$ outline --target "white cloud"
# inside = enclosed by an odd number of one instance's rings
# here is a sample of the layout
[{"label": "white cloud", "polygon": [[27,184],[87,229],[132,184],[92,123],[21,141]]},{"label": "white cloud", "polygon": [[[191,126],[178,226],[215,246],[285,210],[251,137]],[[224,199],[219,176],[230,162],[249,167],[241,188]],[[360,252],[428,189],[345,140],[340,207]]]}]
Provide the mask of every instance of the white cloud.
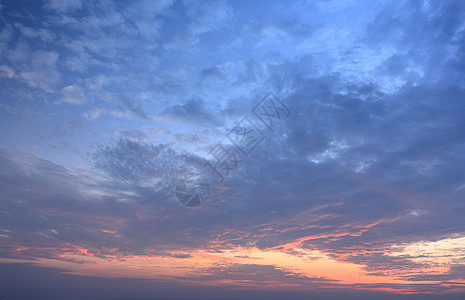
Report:
[{"label": "white cloud", "polygon": [[15,77],[16,73],[15,70],[5,65],[0,65],[0,77],[4,77],[11,78]]},{"label": "white cloud", "polygon": [[86,101],[84,94],[81,90],[81,89],[73,85],[69,85],[71,86],[67,86],[61,90],[61,91],[63,95],[60,101],[62,103],[66,103],[70,104],[79,105],[84,104]]},{"label": "white cloud", "polygon": [[14,23],[15,27],[20,30],[23,36],[30,38],[38,38],[42,40],[44,42],[51,42],[55,39],[56,35],[51,31],[43,28],[36,29],[24,26],[23,24],[19,23]]},{"label": "white cloud", "polygon": [[439,266],[449,266],[455,264],[459,264],[463,262],[465,258],[465,237],[456,235],[436,241],[422,241],[405,245],[393,245],[391,248],[395,251],[387,253],[384,255],[394,257],[403,257],[418,263],[421,263],[425,268]]},{"label": "white cloud", "polygon": [[46,6],[47,8],[61,12],[65,12],[80,9],[82,6],[82,1],[78,0],[49,0]]},{"label": "white cloud", "polygon": [[107,113],[107,110],[103,108],[94,108],[84,113],[83,117],[89,120],[93,120],[97,119],[103,114]]},{"label": "white cloud", "polygon": [[0,53],[2,53],[6,50],[8,49],[8,45],[11,40],[13,36],[13,32],[14,32],[13,28],[10,24],[6,24],[6,25],[0,32]]},{"label": "white cloud", "polygon": [[225,1],[214,1],[204,2],[201,4],[195,1],[186,1],[185,4],[187,11],[188,16],[193,20],[189,29],[193,35],[199,35],[206,32],[212,31],[222,26],[232,19],[233,12],[231,7],[229,7]]},{"label": "white cloud", "polygon": [[19,43],[15,48],[8,51],[4,57],[8,61],[13,65],[16,72],[16,78],[31,87],[40,89],[47,92],[54,93],[56,92],[56,87],[60,81],[61,75],[57,68],[57,63],[59,59],[58,53],[54,51],[31,50],[27,44],[23,43]]}]

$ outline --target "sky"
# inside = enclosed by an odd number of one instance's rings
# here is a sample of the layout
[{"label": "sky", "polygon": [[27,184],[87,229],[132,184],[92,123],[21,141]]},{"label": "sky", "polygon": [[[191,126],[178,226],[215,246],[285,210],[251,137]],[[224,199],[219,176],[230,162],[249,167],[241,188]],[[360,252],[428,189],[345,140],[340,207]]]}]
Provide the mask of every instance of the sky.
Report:
[{"label": "sky", "polygon": [[367,1],[345,0],[285,1],[106,1],[51,0],[47,1],[0,1],[0,266],[0,297],[90,298],[305,299],[463,299],[465,292],[465,8],[462,1]]}]

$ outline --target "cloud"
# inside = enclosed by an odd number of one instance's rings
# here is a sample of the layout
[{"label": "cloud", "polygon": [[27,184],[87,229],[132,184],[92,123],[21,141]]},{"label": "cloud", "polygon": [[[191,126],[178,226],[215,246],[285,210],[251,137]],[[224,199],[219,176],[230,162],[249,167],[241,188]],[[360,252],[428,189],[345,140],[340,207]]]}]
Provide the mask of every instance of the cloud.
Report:
[{"label": "cloud", "polygon": [[[337,298],[354,299],[371,299],[375,298],[396,299],[405,297],[397,295],[391,297],[388,293],[355,291],[348,289],[337,291],[312,290],[308,291],[301,291],[287,288],[259,289],[250,287],[246,289],[228,286],[196,286],[189,283],[168,282],[164,280],[149,280],[137,278],[106,278],[94,276],[81,276],[74,274],[69,274],[64,268],[42,267],[29,263],[10,263],[3,264],[1,270],[4,280],[0,282],[3,297],[37,297],[50,298],[57,297],[68,298],[77,296],[82,298],[93,297],[101,297],[150,298],[154,295],[167,298],[187,298],[194,299],[223,298],[227,297],[241,299],[267,299],[292,297],[292,299],[333,299]],[[433,299],[441,299],[438,297],[429,297],[421,294],[422,298]],[[421,299],[411,296],[407,299]]]},{"label": "cloud", "polygon": [[61,90],[61,91],[63,95],[61,99],[60,100],[61,103],[64,103],[76,105],[81,105],[85,103],[86,101],[84,94],[80,88],[74,85],[70,85],[65,87]]},{"label": "cloud", "polygon": [[[76,174],[62,167],[27,153],[15,153],[2,148],[0,160],[1,167],[0,186],[2,192],[0,210],[1,216],[0,227],[8,238],[0,240],[2,257],[30,259],[47,258],[67,261],[76,258],[68,257],[65,253],[90,257],[110,258],[116,255],[127,255],[155,253],[165,250],[177,249],[176,253],[186,253],[160,240],[188,245],[193,242],[183,238],[185,230],[190,231],[189,227],[175,222],[175,218],[164,218],[181,209],[172,193],[171,185],[165,190],[154,190],[151,185],[146,187],[125,184],[127,180],[137,184],[144,173],[158,175],[163,168],[176,166],[165,165],[157,166],[155,162],[163,162],[162,158],[167,156],[167,150],[161,147],[144,149],[134,143],[122,142],[120,148],[129,150],[125,153],[108,150],[103,154],[114,155],[122,154],[124,165],[112,165],[109,157],[105,162],[102,158],[98,163],[109,170],[116,179],[122,176],[118,171],[125,172],[122,183],[101,179],[96,175],[90,176],[86,173]],[[157,169],[151,170],[148,165],[141,165],[138,170],[133,159],[140,154],[147,156],[152,156],[156,159],[151,165]],[[28,221],[17,223],[14,218],[21,218]],[[173,236],[178,236],[178,242],[172,240]],[[140,211],[139,206],[146,207]],[[159,152],[148,152],[149,149]],[[139,176],[133,179],[132,174]],[[129,153],[132,157],[124,157]],[[154,235],[154,230],[160,232]]]},{"label": "cloud", "polygon": [[31,50],[27,44],[22,43],[18,43],[16,47],[8,51],[5,58],[13,65],[16,72],[15,78],[33,88],[40,89],[44,91],[53,93],[56,91],[56,87],[60,81],[60,72],[57,65],[59,60],[59,54],[54,51]]},{"label": "cloud", "polygon": [[76,0],[62,0],[64,1],[58,0],[50,0],[46,3],[45,7],[56,11],[62,13],[78,10],[82,7],[82,1]]},{"label": "cloud", "polygon": [[[195,259],[199,251],[218,253],[240,249],[285,253],[300,262],[322,259],[310,255],[317,250],[322,257],[359,266],[373,280],[396,279],[404,283],[360,284],[356,287],[434,292],[447,291],[447,280],[461,281],[463,246],[454,248],[455,254],[439,249],[445,256],[436,256],[435,251],[411,251],[422,241],[428,245],[463,234],[465,160],[463,60],[465,33],[463,29],[464,10],[457,1],[442,3],[406,1],[389,6],[349,1],[285,5],[272,3],[250,11],[236,3],[218,2],[193,3],[139,1],[127,5],[111,2],[49,2],[47,14],[27,23],[16,21],[5,25],[0,34],[2,57],[0,73],[8,89],[12,78],[31,99],[58,97],[57,102],[84,106],[55,106],[95,121],[97,136],[87,135],[81,147],[89,149],[91,169],[75,170],[24,152],[4,149],[0,150],[1,224],[0,240],[3,257],[81,262],[92,260],[132,259],[138,255],[157,255],[172,259]],[[339,284],[273,265],[243,264],[215,264],[178,279],[200,283],[231,279],[236,284],[265,285],[271,282],[324,287]],[[206,204],[194,211],[181,207],[172,192],[179,175],[194,170],[208,176],[212,193]],[[220,183],[198,154],[210,150],[211,136],[222,134],[228,150],[238,152],[239,164],[225,181]],[[225,137],[235,116],[247,116],[263,130],[266,138],[246,157]],[[271,132],[249,110],[270,89],[292,110],[290,116],[277,121]],[[29,98],[16,96],[20,113]],[[430,270],[435,257],[442,261],[441,270]],[[41,106],[38,110],[46,121],[49,116]],[[33,145],[36,152],[45,152],[42,145]],[[445,281],[421,285],[418,281]],[[119,118],[99,120],[103,115]],[[71,80],[78,74],[82,81]],[[449,260],[454,254],[461,259]]]},{"label": "cloud", "polygon": [[83,114],[84,117],[89,120],[93,120],[98,119],[101,115],[106,113],[107,111],[106,109],[102,108],[92,108],[92,109],[88,111]]},{"label": "cloud", "polygon": [[0,73],[2,77],[13,78],[16,76],[15,70],[14,69],[9,67],[5,65],[1,65],[0,68]]},{"label": "cloud", "polygon": [[132,100],[126,97],[122,97],[124,98],[121,98],[121,104],[122,104],[124,108],[123,107],[122,111],[126,111],[127,109],[129,111],[134,115],[140,118],[144,119],[148,119],[148,117],[145,111],[144,111],[140,102]]},{"label": "cloud", "polygon": [[183,122],[204,125],[216,126],[221,123],[215,115],[207,109],[205,102],[199,99],[191,99],[182,104],[174,105],[167,108],[161,115],[162,118],[165,117],[171,118]]},{"label": "cloud", "polygon": [[205,2],[200,5],[192,1],[185,1],[184,4],[187,10],[187,14],[192,21],[189,27],[189,31],[195,36],[199,35],[203,33],[211,31],[216,30],[227,23],[232,18],[233,14],[232,8],[228,5],[226,1],[220,1],[209,1]]},{"label": "cloud", "polygon": [[15,23],[15,27],[19,29],[24,37],[33,38],[38,38],[44,42],[51,42],[56,39],[56,35],[51,31],[45,28],[35,29],[28,27],[27,27],[20,23]]},{"label": "cloud", "polygon": [[215,32],[221,32],[230,26],[234,17],[234,11],[227,1],[220,0],[206,1],[201,4],[189,0],[182,2],[186,12],[186,17],[179,18],[179,22],[183,24],[182,29],[176,32],[176,34],[169,38],[167,43],[163,45],[164,49],[178,53],[183,53],[187,49],[192,52],[199,52],[197,47],[201,42],[202,35]]},{"label": "cloud", "polygon": [[210,267],[193,272],[191,277],[184,277],[180,279],[187,279],[195,281],[219,281],[226,280],[230,282],[241,283],[245,283],[249,282],[251,286],[262,286],[290,284],[293,285],[301,285],[309,288],[309,287],[318,285],[320,287],[332,282],[332,280],[321,278],[313,278],[281,268],[271,265],[244,264],[218,263]]},{"label": "cloud", "polygon": [[146,142],[135,141],[125,138],[120,138],[115,145],[103,147],[94,155],[95,167],[109,175],[113,179],[124,182],[152,186],[150,187],[170,188],[169,183],[174,184],[174,180],[181,174],[186,172],[195,165],[202,165],[202,161],[194,156],[186,154],[177,153],[168,146],[163,144],[153,145]]}]

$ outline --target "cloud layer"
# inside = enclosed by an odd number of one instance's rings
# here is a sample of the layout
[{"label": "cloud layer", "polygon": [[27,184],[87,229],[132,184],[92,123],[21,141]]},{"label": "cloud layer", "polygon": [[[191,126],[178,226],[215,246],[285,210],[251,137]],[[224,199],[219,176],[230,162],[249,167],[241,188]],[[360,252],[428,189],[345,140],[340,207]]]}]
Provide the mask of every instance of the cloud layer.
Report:
[{"label": "cloud layer", "polygon": [[[0,32],[0,123],[0,257],[5,265],[19,259],[27,265],[13,265],[18,274],[31,269],[70,281],[71,276],[101,276],[103,281],[115,276],[141,279],[132,286],[145,285],[147,279],[166,281],[173,285],[224,286],[236,291],[244,288],[262,291],[271,285],[305,291],[350,289],[405,293],[464,293],[465,174],[465,87],[464,82],[465,10],[459,1],[401,1],[396,3],[347,1],[244,3],[221,1],[156,1],[115,2],[47,1],[24,5],[6,1],[1,7]],[[188,172],[202,173],[212,187],[207,203],[193,210],[182,206],[174,195],[175,181]],[[235,125],[246,117],[265,137],[245,156],[228,137]],[[290,110],[268,127],[251,110],[271,91]],[[213,162],[212,149],[219,143],[238,156],[237,166],[221,181],[205,162]],[[62,275],[60,270],[67,270],[75,275]]]}]

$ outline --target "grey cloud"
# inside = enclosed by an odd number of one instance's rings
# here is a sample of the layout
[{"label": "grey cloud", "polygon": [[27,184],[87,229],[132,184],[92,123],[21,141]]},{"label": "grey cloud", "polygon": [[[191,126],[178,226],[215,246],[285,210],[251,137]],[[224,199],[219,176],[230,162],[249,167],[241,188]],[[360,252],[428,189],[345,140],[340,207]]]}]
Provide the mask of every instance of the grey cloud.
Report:
[{"label": "grey cloud", "polygon": [[190,99],[183,104],[175,105],[169,107],[160,115],[170,117],[184,122],[197,124],[202,125],[218,126],[221,122],[215,115],[206,108],[205,102],[199,99]]},{"label": "grey cloud", "polygon": [[[142,254],[168,255],[178,257],[188,257],[188,252],[179,250],[207,244],[210,238],[205,232],[211,223],[208,219],[216,218],[215,213],[207,213],[207,220],[198,219],[196,211],[189,212],[178,204],[172,193],[171,185],[167,190],[156,192],[153,187],[144,187],[104,181],[93,178],[79,177],[64,168],[26,153],[13,156],[3,148],[0,158],[1,167],[0,186],[2,193],[0,197],[0,228],[6,231],[7,238],[0,239],[2,257],[31,259],[38,258],[51,258],[61,260],[63,253],[75,251],[80,254],[80,248],[85,248],[94,256],[104,258],[118,256]],[[122,148],[128,146],[128,152],[135,149],[139,152],[131,154],[143,158],[146,153],[135,146],[122,144]],[[163,155],[164,147],[154,148],[150,155]],[[171,254],[159,251],[171,251],[177,248],[177,253]],[[186,214],[179,219],[180,211]]]},{"label": "grey cloud", "polygon": [[141,103],[137,101],[133,100],[131,100],[127,97],[122,97],[120,101],[123,106],[124,107],[120,107],[120,108],[123,112],[128,111],[132,113],[133,115],[145,120],[149,119],[149,118],[147,114],[144,110]]},{"label": "grey cloud", "polygon": [[336,281],[330,279],[314,277],[310,277],[271,265],[245,264],[239,264],[217,263],[210,267],[193,272],[191,277],[182,277],[181,279],[196,281],[202,281],[219,280],[224,279],[241,282],[247,281],[252,282],[254,286],[261,285],[266,286],[278,282],[284,282],[306,286],[306,287],[318,285],[320,288],[326,284]]},{"label": "grey cloud", "polygon": [[[35,264],[1,264],[0,275],[5,279],[0,282],[1,297],[12,298],[22,297],[26,298],[33,297],[54,298],[58,297],[65,298],[99,298],[103,297],[126,298],[153,298],[154,296],[175,299],[222,299],[226,298],[243,299],[282,299],[286,298],[299,299],[341,299],[371,299],[375,298],[392,299],[443,299],[444,295],[391,295],[379,292],[366,292],[354,291],[349,287],[338,292],[323,289],[302,291],[275,288],[271,290],[252,288],[245,289],[232,286],[203,286],[199,287],[185,282],[167,282],[167,280],[152,280],[128,278],[107,278],[88,276],[81,276],[67,273],[64,269],[39,267]],[[460,294],[448,297],[452,299],[460,299],[464,296]]]},{"label": "grey cloud", "polygon": [[[158,185],[161,188],[165,188],[168,183],[172,183],[178,175],[189,171],[189,166],[193,167],[202,165],[202,161],[194,156],[190,156],[187,154],[179,154],[166,145],[154,145],[144,142],[139,142],[124,138],[120,138],[115,145],[111,146],[101,147],[99,151],[94,154],[94,159],[95,167],[109,175],[113,179],[127,183],[153,186],[154,187]],[[160,183],[156,183],[158,179],[162,179]]]}]

